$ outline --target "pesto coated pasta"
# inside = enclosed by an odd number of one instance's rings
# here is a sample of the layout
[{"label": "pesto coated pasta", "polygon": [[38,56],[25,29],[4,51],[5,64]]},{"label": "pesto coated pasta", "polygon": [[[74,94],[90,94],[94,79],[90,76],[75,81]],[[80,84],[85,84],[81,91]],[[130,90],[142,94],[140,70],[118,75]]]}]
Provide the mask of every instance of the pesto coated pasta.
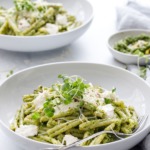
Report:
[{"label": "pesto coated pasta", "polygon": [[143,34],[135,36],[130,36],[118,41],[114,46],[114,49],[120,52],[126,53],[129,54],[141,56],[141,57],[145,55],[149,55],[150,53],[150,36]]},{"label": "pesto coated pasta", "polygon": [[0,34],[10,35],[19,36],[32,36],[53,34],[57,34],[62,32],[69,31],[81,25],[81,21],[77,21],[76,17],[68,13],[61,3],[52,3],[42,0],[30,1],[32,0],[14,0],[14,7],[7,9],[0,7]]},{"label": "pesto coated pasta", "polygon": [[[138,117],[133,107],[125,105],[123,101],[118,98],[116,94],[116,89],[114,88],[110,91],[105,90],[99,86],[93,86],[90,82],[89,84],[85,83],[81,77],[75,75],[73,76],[60,75],[57,77],[64,81],[55,83],[48,87],[39,86],[32,94],[24,95],[23,98],[23,103],[20,109],[16,113],[14,120],[11,124],[10,128],[16,133],[21,135],[38,141],[51,143],[52,144],[61,144],[68,145],[78,140],[79,139],[83,139],[97,132],[105,130],[108,131],[114,130],[114,131],[126,133],[131,133],[137,127],[138,123]],[[114,135],[109,133],[105,133],[98,136],[92,139],[82,143],[82,146],[87,146],[107,143],[115,141],[116,139]]]}]

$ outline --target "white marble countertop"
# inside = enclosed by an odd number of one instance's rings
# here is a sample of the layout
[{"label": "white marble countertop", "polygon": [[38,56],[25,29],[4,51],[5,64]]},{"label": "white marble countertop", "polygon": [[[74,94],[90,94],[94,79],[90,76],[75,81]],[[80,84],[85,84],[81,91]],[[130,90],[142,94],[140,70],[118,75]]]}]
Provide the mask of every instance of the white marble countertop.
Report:
[{"label": "white marble countertop", "polygon": [[[42,52],[30,53],[15,52],[0,50],[0,82],[2,82],[5,78],[6,80],[6,76],[11,69],[15,72],[25,68],[41,64],[49,63],[53,62],[72,61],[82,61],[93,62],[104,63],[113,65],[126,68],[124,67],[126,66],[116,61],[112,56],[107,47],[107,40],[110,35],[114,32],[115,32],[115,20],[116,22],[115,13],[115,7],[119,5],[124,5],[122,4],[126,1],[122,0],[106,0],[102,1],[98,0],[89,0],[92,4],[94,8],[94,19],[92,24],[88,31],[79,39],[70,45],[66,47],[61,48],[57,50],[51,51]],[[9,138],[4,135],[0,129],[0,149],[3,150],[20,150],[20,148],[16,147],[9,139]]]}]

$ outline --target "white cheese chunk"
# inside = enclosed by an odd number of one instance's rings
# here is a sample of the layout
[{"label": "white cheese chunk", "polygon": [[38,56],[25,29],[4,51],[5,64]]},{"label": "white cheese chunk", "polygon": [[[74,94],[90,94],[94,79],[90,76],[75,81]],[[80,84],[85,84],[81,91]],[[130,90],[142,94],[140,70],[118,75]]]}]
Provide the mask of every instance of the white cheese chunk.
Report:
[{"label": "white cheese chunk", "polygon": [[98,108],[99,110],[103,110],[108,118],[113,118],[115,115],[114,111],[114,107],[110,104],[106,104],[108,105],[100,106]]},{"label": "white cheese chunk", "polygon": [[63,26],[67,25],[68,21],[67,20],[67,16],[65,15],[58,14],[56,17],[56,23],[60,25],[65,25]]},{"label": "white cheese chunk", "polygon": [[23,31],[24,30],[30,27],[30,23],[25,19],[21,19],[20,21],[19,19],[18,26],[19,30]]},{"label": "white cheese chunk", "polygon": [[57,106],[54,107],[55,111],[54,115],[56,115],[62,112],[67,112],[68,110],[72,108],[76,108],[79,104],[79,102],[72,102],[72,103],[65,105],[66,104],[61,104]]},{"label": "white cheese chunk", "polygon": [[66,145],[69,145],[79,140],[78,139],[78,138],[71,135],[65,135],[63,139],[62,144],[66,143]]},{"label": "white cheese chunk", "polygon": [[49,92],[50,91],[43,91],[43,93],[39,93],[39,95],[35,98],[33,102],[35,106],[36,109],[42,108],[44,103],[45,103],[46,99],[51,96]]},{"label": "white cheese chunk", "polygon": [[135,49],[144,47],[147,43],[148,44],[149,43],[143,40],[139,40],[133,44],[128,45],[128,48],[132,50],[136,50]]},{"label": "white cheese chunk", "polygon": [[59,29],[57,25],[49,23],[46,24],[46,29],[49,34],[55,34],[59,32]]},{"label": "white cheese chunk", "polygon": [[16,133],[25,137],[28,137],[37,135],[38,131],[38,127],[35,125],[23,125],[21,126],[15,130]]},{"label": "white cheese chunk", "polygon": [[83,101],[90,103],[96,106],[101,105],[103,103],[104,99],[100,97],[100,94],[99,89],[93,88],[92,89],[92,85],[91,88],[86,89],[84,94],[83,97]]}]

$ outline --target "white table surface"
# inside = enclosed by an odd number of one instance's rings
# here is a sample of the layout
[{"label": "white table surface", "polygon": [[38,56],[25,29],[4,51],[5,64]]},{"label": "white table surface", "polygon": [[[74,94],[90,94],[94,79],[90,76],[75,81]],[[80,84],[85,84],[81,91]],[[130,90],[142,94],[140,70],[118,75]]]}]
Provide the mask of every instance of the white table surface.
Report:
[{"label": "white table surface", "polygon": [[[115,11],[115,7],[121,5],[125,4],[125,0],[103,0],[105,1],[97,0],[88,0],[92,3],[94,10],[94,19],[92,24],[88,31],[79,39],[70,45],[66,47],[57,50],[51,51],[32,53],[13,52],[9,51],[0,50],[0,82],[2,82],[5,78],[6,80],[6,76],[10,70],[14,70],[14,72],[24,69],[28,67],[37,65],[42,64],[54,62],[71,61],[82,61],[93,62],[104,63],[113,65],[125,68],[125,65],[122,64],[116,61],[112,56],[107,47],[107,40],[110,35],[116,31],[115,28],[116,16]],[[22,150],[16,146],[10,141],[8,137],[7,138],[1,130],[0,131],[0,149],[3,150]]]}]

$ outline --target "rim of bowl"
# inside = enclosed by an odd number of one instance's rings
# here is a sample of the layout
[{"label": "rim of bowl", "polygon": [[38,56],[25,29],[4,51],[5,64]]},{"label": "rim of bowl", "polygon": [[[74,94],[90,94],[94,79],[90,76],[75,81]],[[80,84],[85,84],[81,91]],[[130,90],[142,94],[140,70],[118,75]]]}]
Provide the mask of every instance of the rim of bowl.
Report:
[{"label": "rim of bowl", "polygon": [[[8,81],[6,80],[8,80],[21,73],[25,72],[29,70],[36,69],[42,67],[54,65],[72,64],[83,64],[87,65],[88,64],[95,65],[99,65],[101,66],[113,68],[118,70],[121,71],[125,72],[133,76],[139,80],[140,80],[150,88],[149,84],[143,81],[142,79],[131,72],[128,71],[122,68],[116,66],[105,64],[92,62],[80,61],[71,61],[67,62],[60,62],[48,63],[40,65],[38,65],[24,69],[19,71],[11,76],[0,84],[0,87]],[[40,144],[44,146],[50,146],[57,147],[61,145],[59,145],[47,143],[42,142],[38,141],[28,138],[25,137],[15,133],[14,131],[10,130],[10,128],[6,126],[0,118],[0,124],[7,130],[12,134],[19,137],[20,138],[24,140],[26,140],[30,142],[32,142],[36,144]],[[92,148],[93,147],[99,147],[97,146],[105,147],[107,145],[112,145],[116,143],[120,143],[121,141],[125,141],[131,139],[132,139],[132,137],[138,136],[142,132],[146,130],[150,130],[150,125],[147,125],[147,127],[144,126],[143,129],[129,137],[122,140],[115,141],[110,143],[107,143],[102,145],[98,145],[88,146]],[[77,146],[80,147],[82,146]],[[83,148],[85,148],[84,146]]]},{"label": "rim of bowl", "polygon": [[[124,53],[114,49],[110,44],[111,39],[116,36],[117,36],[122,33],[138,32],[146,32],[150,34],[150,30],[140,29],[126,29],[124,30],[123,30],[113,33],[108,39],[107,45],[109,49],[110,49],[114,52],[120,54],[118,55],[123,55],[129,57],[140,58],[144,58],[146,56],[150,57],[150,54],[148,55],[141,56],[135,55],[128,53]],[[130,37],[130,34],[129,35]]]},{"label": "rim of bowl", "polygon": [[74,32],[82,28],[91,22],[92,22],[92,21],[94,17],[94,10],[92,4],[88,1],[90,0],[81,0],[83,1],[89,5],[90,7],[92,12],[88,18],[87,21],[83,22],[84,23],[79,26],[79,27],[72,29],[72,30],[59,33],[51,35],[47,34],[49,35],[45,35],[31,36],[20,36],[16,35],[18,36],[8,35],[0,34],[0,37],[11,38],[25,38],[23,39],[30,38],[37,38],[41,37],[39,38],[52,37],[60,36]]}]

